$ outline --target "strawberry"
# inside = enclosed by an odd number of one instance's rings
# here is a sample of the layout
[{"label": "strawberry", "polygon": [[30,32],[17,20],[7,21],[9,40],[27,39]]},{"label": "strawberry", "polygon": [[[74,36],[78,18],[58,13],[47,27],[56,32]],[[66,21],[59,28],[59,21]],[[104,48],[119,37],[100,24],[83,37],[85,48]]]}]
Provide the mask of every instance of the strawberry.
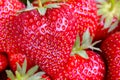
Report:
[{"label": "strawberry", "polygon": [[[28,56],[35,61],[35,63],[39,65],[42,70],[52,77],[53,77],[58,73],[62,72],[62,66],[64,66],[67,62],[68,58],[70,57],[70,53],[72,49],[79,28],[80,34],[81,36],[83,31],[83,30],[88,28],[88,24],[90,28],[91,35],[94,35],[94,33],[96,29],[93,28],[96,28],[96,20],[95,16],[97,15],[96,13],[94,0],[89,0],[85,2],[82,0],[69,0],[65,2],[62,1],[58,3],[56,0],[50,0],[52,1],[44,0],[38,0],[39,4],[39,7],[35,8],[37,7],[33,8],[32,6],[28,1],[28,4],[27,9],[21,11],[18,16],[16,16],[14,20],[11,23],[11,25],[7,25],[11,28],[11,32],[10,35],[11,35],[14,42],[18,44],[17,46],[19,46],[19,50],[27,54],[26,55]],[[81,21],[86,18],[87,16],[88,21],[83,25]],[[87,28],[82,29],[85,24]],[[83,15],[84,13],[89,13],[88,17],[87,14],[85,15]],[[81,12],[85,9],[86,9],[85,12]],[[80,4],[84,4],[84,6],[82,5]],[[88,12],[87,11],[87,9],[89,9]],[[90,23],[87,22],[91,21],[90,22]],[[92,6],[90,5],[93,4]],[[82,8],[83,10],[80,9]],[[91,11],[91,15],[90,13]],[[92,13],[93,11],[93,15]]]},{"label": "strawberry", "polygon": [[99,39],[103,40],[104,39],[111,34],[117,31],[120,31],[119,24],[120,26],[119,20],[120,20],[119,16],[120,18],[120,7],[119,9],[120,5],[120,1],[118,0],[97,0],[97,5],[98,11],[97,9],[98,13],[98,27],[97,32],[95,38],[95,40],[101,40]]},{"label": "strawberry", "polygon": [[[73,5],[72,3],[74,2],[70,2],[66,3],[61,3],[59,7],[58,5],[54,3],[52,4],[60,8],[47,9],[46,13],[43,15],[40,13],[35,9],[27,11],[22,12],[17,16],[15,18],[12,22],[11,20],[11,25],[9,25],[7,26],[11,28],[11,33],[10,33],[12,40],[13,38],[14,43],[17,43],[19,47],[19,51],[20,49],[22,53],[24,53],[32,59],[37,64],[41,67],[40,68],[48,74],[52,76],[53,76],[60,71],[62,71],[62,66],[66,63],[73,45],[75,40],[76,35],[78,31],[78,26],[74,23],[76,23],[76,18],[72,12],[73,12],[75,3]],[[72,5],[73,9],[69,7],[71,7]],[[46,5],[46,6],[48,5],[49,8],[49,4]],[[72,21],[69,21],[70,20]],[[61,63],[63,64],[60,64]]]},{"label": "strawberry", "polygon": [[15,74],[10,70],[6,70],[7,75],[8,79],[6,80],[48,80],[41,77],[46,73],[42,72],[37,72],[38,70],[38,66],[37,65],[31,68],[27,71],[27,60],[25,59],[22,65],[21,67],[21,65],[17,63],[17,71],[16,69]]},{"label": "strawberry", "polygon": [[[105,68],[104,63],[100,56],[101,55],[99,55],[96,53],[90,50],[86,50],[86,52],[89,57],[88,59],[82,57],[77,54],[73,56],[70,57],[67,64],[66,64],[63,72],[60,77],[60,79],[73,80],[85,80],[83,79],[92,80],[103,80],[105,75]],[[82,53],[83,52],[79,53],[82,54]]]},{"label": "strawberry", "polygon": [[5,26],[9,25],[8,22],[12,20],[16,14],[18,10],[20,10],[24,8],[26,6],[23,4],[18,0],[0,0],[0,33],[1,31],[0,36],[0,52],[5,52],[8,50],[6,48],[8,44],[7,45],[7,41],[6,38],[10,35],[7,35],[11,32],[8,32],[8,28],[10,28]]},{"label": "strawberry", "polygon": [[27,61],[27,66],[28,64],[27,69],[27,70],[31,68],[33,65],[34,67],[34,63],[35,62],[31,61],[31,59],[24,54],[21,53],[13,54],[14,53],[10,54],[8,58],[9,58],[9,61],[10,67],[12,71],[16,71],[16,63],[20,63],[19,64],[21,67],[24,61],[25,58]]},{"label": "strawberry", "polygon": [[42,77],[42,79],[47,80],[51,80],[50,76],[46,75],[48,74],[43,74]]},{"label": "strawberry", "polygon": [[[92,80],[103,80],[105,75],[105,65],[100,55],[97,53],[89,49],[89,48],[98,50],[100,50],[91,46],[91,38],[89,31],[87,30],[83,35],[82,44],[79,43],[81,43],[80,40],[79,36],[77,36],[76,41],[74,45],[71,53],[67,63],[65,63],[67,64],[63,66],[64,68],[63,72],[58,74],[59,75],[55,75],[58,77],[54,80],[63,80],[61,79],[70,80],[85,80],[83,79]],[[94,44],[93,42],[92,46]],[[90,45],[88,45],[89,43]]]},{"label": "strawberry", "polygon": [[4,71],[7,67],[8,65],[8,61],[7,57],[4,52],[0,52],[0,72]]},{"label": "strawberry", "polygon": [[104,56],[106,60],[107,66],[108,70],[107,68],[107,75],[106,80],[119,80],[120,78],[120,52],[119,54],[120,46],[120,32],[115,32],[117,33],[112,34],[103,41],[101,45],[101,49],[103,53],[103,57]]}]

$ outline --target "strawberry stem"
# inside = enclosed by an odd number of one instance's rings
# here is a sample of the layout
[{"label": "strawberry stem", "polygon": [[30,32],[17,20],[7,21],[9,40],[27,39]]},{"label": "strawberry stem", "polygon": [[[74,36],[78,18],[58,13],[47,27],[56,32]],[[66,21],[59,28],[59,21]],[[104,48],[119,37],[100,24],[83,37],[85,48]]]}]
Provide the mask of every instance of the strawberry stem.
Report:
[{"label": "strawberry stem", "polygon": [[41,9],[42,5],[41,0],[38,0],[38,5]]},{"label": "strawberry stem", "polygon": [[109,2],[111,5],[110,11],[113,10],[115,4],[115,0],[110,0],[110,2]]}]

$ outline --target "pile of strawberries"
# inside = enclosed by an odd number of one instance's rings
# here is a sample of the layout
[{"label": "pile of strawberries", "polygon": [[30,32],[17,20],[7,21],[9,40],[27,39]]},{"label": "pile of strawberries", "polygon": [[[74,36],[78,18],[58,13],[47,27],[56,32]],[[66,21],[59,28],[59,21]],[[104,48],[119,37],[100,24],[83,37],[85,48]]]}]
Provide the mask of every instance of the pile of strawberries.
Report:
[{"label": "pile of strawberries", "polygon": [[[120,0],[35,0],[31,1],[27,0],[22,0],[23,2],[16,0],[0,0],[0,80],[120,80],[120,22],[119,24],[120,16]],[[35,74],[36,70],[38,73]]]}]

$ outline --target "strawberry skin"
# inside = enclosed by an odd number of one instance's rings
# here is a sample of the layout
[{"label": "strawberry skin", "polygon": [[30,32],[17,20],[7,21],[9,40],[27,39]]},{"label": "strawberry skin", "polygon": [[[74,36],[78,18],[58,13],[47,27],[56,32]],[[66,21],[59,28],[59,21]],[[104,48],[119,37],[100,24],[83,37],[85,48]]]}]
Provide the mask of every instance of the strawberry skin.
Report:
[{"label": "strawberry skin", "polygon": [[[45,71],[48,74],[53,76],[62,69],[60,68],[66,63],[73,45],[73,43],[74,43],[78,28],[72,26],[75,26],[75,19],[73,18],[73,14],[68,14],[66,13],[68,12],[63,10],[69,9],[65,6],[62,7],[58,9],[50,10],[49,9],[45,16],[39,16],[41,15],[37,12],[39,11],[34,10],[22,13],[14,19],[14,21],[12,25],[11,24],[12,30],[11,35],[15,35],[11,37],[13,37],[15,43],[18,43],[18,46],[21,47],[20,50],[25,53],[35,61],[35,63],[39,65],[41,69]],[[71,22],[67,21],[71,19]],[[60,25],[61,23],[62,25],[62,26]],[[70,15],[70,17],[68,16]],[[50,13],[52,14],[49,14]],[[29,21],[31,22],[28,22]],[[74,23],[71,23],[72,22]],[[55,26],[56,25],[58,26]]]},{"label": "strawberry skin", "polygon": [[103,51],[103,54],[106,60],[107,66],[108,67],[107,76],[106,80],[119,80],[120,78],[120,52],[119,54],[120,46],[120,32],[117,32],[111,35],[106,39],[104,40],[101,46],[101,50]]},{"label": "strawberry skin", "polygon": [[6,53],[7,48],[6,50],[7,44],[6,39],[9,35],[7,34],[11,33],[7,31],[8,29],[9,28],[5,26],[9,25],[8,22],[12,20],[15,15],[16,15],[17,11],[22,9],[26,6],[23,4],[18,0],[0,0],[0,51],[3,52],[5,51]]},{"label": "strawberry skin", "polygon": [[51,80],[51,79],[47,74],[43,74],[42,77],[42,79],[47,80]]},{"label": "strawberry skin", "polygon": [[4,71],[7,67],[8,65],[8,61],[7,57],[4,52],[0,52],[0,72]]},{"label": "strawberry skin", "polygon": [[[119,29],[120,23],[118,25],[115,29],[110,32],[108,32],[109,28],[105,29],[103,29],[104,25],[103,23],[100,23],[98,26],[97,32],[95,36],[95,40],[94,38],[95,41],[100,40],[104,40],[105,39],[110,35],[118,31],[120,31],[120,27]],[[100,19],[100,18],[99,17],[99,19]],[[99,22],[98,21],[98,23],[99,23]]]},{"label": "strawberry skin", "polygon": [[[45,15],[43,16],[39,15],[41,14],[36,10],[27,11],[20,14],[13,20],[13,23],[8,27],[11,27],[11,31],[12,30],[10,34],[13,35],[12,37],[15,43],[18,43],[18,47],[19,46],[21,51],[27,54],[27,56],[28,56],[35,61],[35,63],[39,65],[41,69],[51,76],[53,76],[57,73],[62,71],[62,66],[66,63],[73,45],[78,31],[78,27],[76,22],[76,18],[74,15],[74,13],[72,13],[74,9],[74,5],[69,3],[63,3],[60,8],[48,9]],[[72,5],[73,9],[69,7],[71,7]]]},{"label": "strawberry skin", "polygon": [[[23,12],[16,16],[14,20],[9,23],[12,24],[7,26],[11,28],[9,31],[11,36],[10,37],[10,38],[14,45],[16,43],[18,44],[16,48],[19,48],[16,50],[21,50],[22,53],[24,53],[32,59],[35,63],[39,65],[41,69],[47,73],[49,75],[54,78],[54,76],[58,73],[62,72],[63,68],[62,66],[64,66],[67,62],[68,58],[70,57],[70,53],[72,49],[79,28],[80,35],[82,35],[85,29],[87,29],[89,24],[91,35],[93,35],[95,34],[96,26],[96,20],[95,18],[96,14],[95,6],[95,2],[93,5],[94,0],[88,1],[90,6],[91,2],[93,4],[91,7],[87,7],[87,1],[85,2],[82,0],[71,0],[61,4],[59,8],[47,9],[45,15],[41,15],[37,10],[32,10]],[[80,9],[83,5],[80,4],[84,4],[84,6],[82,9],[86,9],[88,8],[93,10],[82,12],[84,11]],[[85,22],[83,21],[84,24],[83,25],[81,21],[86,18],[84,17],[88,17],[87,20],[88,18],[88,22]],[[89,15],[82,15],[85,13],[89,13]],[[91,15],[92,13],[90,15],[90,12],[93,12],[93,15]],[[85,28],[82,26],[86,26],[86,28]],[[89,22],[90,20],[90,23],[87,23]]]},{"label": "strawberry skin", "polygon": [[[83,79],[92,80],[102,80],[104,79],[105,71],[105,66],[103,61],[101,57],[96,53],[90,50],[86,50],[87,55],[88,53],[89,59],[86,59],[76,54],[76,55],[70,57],[67,64],[66,64],[62,74],[59,75],[60,79],[70,80],[85,80]],[[58,80],[59,80],[59,79],[55,79]]]},{"label": "strawberry skin", "polygon": [[79,2],[75,5],[79,5],[80,6],[75,6],[76,13],[77,12],[79,13],[75,14],[81,17],[78,17],[77,21],[79,22],[79,27],[80,25],[79,29],[79,33],[81,37],[82,36],[84,32],[88,29],[90,30],[90,33],[93,38],[95,37],[96,31],[98,28],[98,24],[97,13],[97,9],[95,0],[85,0],[87,1],[81,0],[75,0]]},{"label": "strawberry skin", "polygon": [[1,0],[0,3],[0,16],[1,14],[0,19],[0,27],[1,25],[5,25],[8,23],[5,23],[10,21],[8,20],[11,20],[13,16],[14,15],[15,15],[17,11],[23,9],[25,6],[18,0]]},{"label": "strawberry skin", "polygon": [[22,67],[22,65],[24,61],[25,58],[27,61],[27,66],[28,64],[27,69],[27,70],[34,66],[34,62],[30,60],[32,59],[29,58],[24,54],[21,53],[13,54],[14,53],[10,54],[8,58],[9,60],[9,64],[12,71],[16,71],[16,63],[19,63]]}]

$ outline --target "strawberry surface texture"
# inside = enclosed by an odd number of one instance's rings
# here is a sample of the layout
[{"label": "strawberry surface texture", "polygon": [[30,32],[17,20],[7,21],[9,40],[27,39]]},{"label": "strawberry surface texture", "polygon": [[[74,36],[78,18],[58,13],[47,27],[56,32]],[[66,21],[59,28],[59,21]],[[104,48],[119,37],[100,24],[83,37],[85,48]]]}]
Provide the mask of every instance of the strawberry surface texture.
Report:
[{"label": "strawberry surface texture", "polygon": [[117,80],[118,79],[119,80],[120,78],[120,70],[119,66],[120,68],[119,62],[120,64],[120,53],[119,52],[120,48],[119,50],[120,46],[120,32],[117,32],[113,34],[106,39],[105,38],[105,42],[104,40],[101,46],[102,51],[103,49],[103,54],[107,62],[106,61],[108,68],[107,72],[107,76],[106,80]]},{"label": "strawberry surface texture", "polygon": [[[83,34],[84,31],[83,30],[87,29],[89,23],[85,22],[82,23],[86,23],[82,25],[81,26],[82,21],[78,19],[83,19],[85,15],[84,13],[88,11],[83,12],[82,13],[82,9],[87,8],[92,9],[92,8],[87,7],[87,2],[82,1],[83,0],[79,0],[77,1],[68,1],[64,3],[62,1],[59,8],[47,9],[45,15],[39,15],[41,14],[37,11],[39,10],[32,10],[20,13],[19,15],[15,17],[15,19],[9,24],[12,24],[7,27],[11,27],[11,31],[12,30],[10,34],[14,40],[14,44],[15,43],[19,44],[17,45],[22,52],[31,57],[35,62],[35,63],[39,65],[42,70],[43,70],[53,77],[58,73],[60,73],[63,71],[62,66],[64,66],[67,62],[68,59],[70,55],[71,50],[73,46],[77,34],[80,30],[80,35]],[[91,17],[88,17],[89,21],[91,21],[94,23],[93,25],[97,24],[92,21],[96,19],[89,14],[87,14]],[[91,25],[92,27],[89,26],[91,32],[97,27]],[[95,2],[93,1],[95,0],[91,0],[89,3],[89,6],[91,6],[90,3]],[[83,8],[81,4],[84,4],[85,7]],[[89,11],[88,12],[94,11],[94,7],[93,7],[93,10]],[[86,28],[82,27],[85,25],[86,25]],[[93,16],[97,16],[96,14]],[[95,6],[94,5],[95,3],[92,5]]]},{"label": "strawberry surface texture", "polygon": [[120,0],[29,0],[0,0],[0,74],[6,73],[2,75],[6,75],[5,79],[10,80],[119,80],[120,77],[119,62],[120,64],[119,53],[120,48],[119,44],[120,40],[119,41],[120,33],[120,22],[119,24],[120,18]]}]

